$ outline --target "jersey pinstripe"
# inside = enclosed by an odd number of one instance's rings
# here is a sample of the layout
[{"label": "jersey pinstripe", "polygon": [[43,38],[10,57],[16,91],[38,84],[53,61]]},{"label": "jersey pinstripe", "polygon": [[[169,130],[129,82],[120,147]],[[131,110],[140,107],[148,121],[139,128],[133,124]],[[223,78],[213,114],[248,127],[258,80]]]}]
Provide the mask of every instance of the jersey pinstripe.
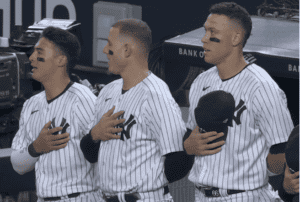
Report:
[{"label": "jersey pinstripe", "polygon": [[285,94],[265,70],[255,64],[250,64],[234,77],[230,79],[223,81],[219,77],[217,67],[213,67],[207,71],[199,75],[192,84],[189,97],[190,103],[189,116],[187,124],[187,128],[193,129],[197,126],[194,115],[194,110],[199,102],[200,97],[212,91],[221,90],[231,93],[234,97],[236,106],[234,116],[233,127],[228,127],[228,135],[225,144],[220,152],[216,154],[207,156],[196,156],[194,164],[189,176],[189,180],[193,182],[197,186],[211,186],[223,189],[248,190],[253,190],[267,184],[268,182],[266,158],[272,145],[287,141],[288,136],[293,128],[293,124],[291,118],[290,113],[287,107],[287,102]]},{"label": "jersey pinstripe", "polygon": [[95,124],[97,124],[103,115],[115,105],[115,113],[119,111],[125,111],[124,116],[125,120],[123,133],[119,133],[121,139],[115,139],[101,142],[98,159],[100,180],[100,189],[107,195],[115,195],[119,193],[148,192],[164,187],[168,183],[164,173],[163,163],[165,154],[178,151],[183,151],[182,143],[182,139],[186,129],[181,116],[181,112],[179,107],[172,97],[168,87],[164,82],[152,73],[144,80],[122,95],[123,79],[117,80],[105,86],[101,91],[97,99],[96,104]]},{"label": "jersey pinstripe", "polygon": [[74,193],[81,192],[91,191],[96,189],[94,176],[96,176],[96,164],[90,164],[84,157],[80,149],[80,139],[91,130],[87,127],[93,119],[94,115],[94,109],[96,97],[87,87],[77,83],[73,83],[66,91],[49,103],[47,101],[45,91],[34,96],[25,102],[22,111],[19,129],[13,140],[12,148],[17,150],[27,148],[39,135],[42,129],[47,122],[52,121],[52,128],[61,126],[65,129],[59,133],[66,132],[70,133],[70,139],[66,147],[62,149],[41,155],[35,165],[36,181],[37,195],[42,198],[49,197],[63,196]]}]

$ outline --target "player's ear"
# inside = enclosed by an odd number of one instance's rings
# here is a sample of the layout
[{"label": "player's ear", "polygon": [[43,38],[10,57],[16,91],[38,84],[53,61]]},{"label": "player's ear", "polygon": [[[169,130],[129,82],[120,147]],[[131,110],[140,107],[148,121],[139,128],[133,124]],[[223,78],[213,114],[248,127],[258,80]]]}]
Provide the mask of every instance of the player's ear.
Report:
[{"label": "player's ear", "polygon": [[240,44],[242,44],[243,40],[243,34],[240,32],[235,32],[237,33],[233,34],[232,39],[232,45],[235,47],[239,45]]},{"label": "player's ear", "polygon": [[123,53],[125,58],[127,58],[131,56],[133,49],[132,44],[128,43],[125,43],[123,46]]},{"label": "player's ear", "polygon": [[232,37],[232,44],[234,47],[238,46],[238,45],[243,43],[244,34],[244,30],[241,28],[240,27],[236,28],[233,32]]},{"label": "player's ear", "polygon": [[66,66],[68,61],[67,56],[63,55],[58,55],[55,59],[55,64],[60,67],[65,66]]}]

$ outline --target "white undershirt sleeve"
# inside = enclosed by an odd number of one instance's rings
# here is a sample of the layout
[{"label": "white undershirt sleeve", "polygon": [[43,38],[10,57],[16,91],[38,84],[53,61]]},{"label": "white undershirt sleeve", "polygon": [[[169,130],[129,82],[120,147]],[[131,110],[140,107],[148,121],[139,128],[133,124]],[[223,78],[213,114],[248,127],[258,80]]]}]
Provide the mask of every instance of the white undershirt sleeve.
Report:
[{"label": "white undershirt sleeve", "polygon": [[22,175],[33,170],[35,166],[35,163],[38,161],[39,157],[33,157],[29,154],[28,149],[28,147],[25,148],[20,150],[13,150],[12,154],[11,155],[11,161],[13,168],[18,174]]}]

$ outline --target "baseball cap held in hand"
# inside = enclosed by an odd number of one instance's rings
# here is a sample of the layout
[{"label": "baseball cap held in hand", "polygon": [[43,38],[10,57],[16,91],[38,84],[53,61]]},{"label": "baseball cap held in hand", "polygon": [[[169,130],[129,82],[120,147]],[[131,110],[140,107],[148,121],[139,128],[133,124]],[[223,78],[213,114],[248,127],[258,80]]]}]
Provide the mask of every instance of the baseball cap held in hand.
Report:
[{"label": "baseball cap held in hand", "polygon": [[235,101],[231,93],[219,90],[217,91],[213,91],[203,96],[199,100],[198,105],[195,109],[195,119],[200,130],[207,132],[215,131],[219,133],[223,132],[225,135],[209,143],[214,143],[222,140],[226,141],[228,130],[228,126],[232,126],[232,120],[234,115],[235,105]]}]

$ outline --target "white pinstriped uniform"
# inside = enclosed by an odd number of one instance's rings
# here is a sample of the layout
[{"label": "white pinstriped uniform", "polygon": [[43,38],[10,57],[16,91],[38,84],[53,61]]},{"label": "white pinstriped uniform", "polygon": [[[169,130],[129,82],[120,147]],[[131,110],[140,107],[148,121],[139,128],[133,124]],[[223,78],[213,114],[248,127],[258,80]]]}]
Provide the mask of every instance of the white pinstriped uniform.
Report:
[{"label": "white pinstriped uniform", "polygon": [[41,155],[35,164],[36,182],[37,195],[40,201],[44,201],[40,198],[64,196],[74,193],[91,192],[89,196],[85,194],[76,198],[71,198],[63,201],[81,201],[84,197],[92,197],[90,201],[100,201],[98,193],[94,192],[97,188],[95,182],[96,170],[97,164],[90,164],[84,157],[80,149],[80,141],[84,135],[89,132],[88,126],[93,119],[96,96],[86,87],[77,83],[73,83],[70,87],[48,104],[46,99],[46,95],[44,91],[28,99],[24,104],[21,114],[19,129],[13,140],[12,148],[17,150],[27,148],[39,135],[42,129],[47,122],[52,121],[52,127],[59,127],[64,119],[66,120],[63,126],[70,125],[64,130],[70,134],[70,139],[65,148],[64,148]]},{"label": "white pinstriped uniform", "polygon": [[[101,91],[97,99],[96,104],[95,125],[99,122],[104,113],[105,113],[115,105],[114,113],[121,111],[125,111],[124,116],[125,120],[124,124],[127,135],[123,134],[124,140],[116,139],[101,142],[98,159],[100,182],[100,188],[106,196],[111,196],[126,193],[134,193],[138,192],[141,196],[143,202],[154,201],[159,201],[170,198],[170,194],[163,196],[163,187],[168,184],[167,180],[164,173],[164,155],[172,152],[183,151],[182,142],[183,135],[186,131],[185,125],[182,119],[180,108],[171,95],[168,86],[160,79],[151,72],[144,80],[123,94],[122,95],[123,79],[119,79],[105,86]],[[121,133],[117,134],[122,136]]]},{"label": "white pinstriped uniform", "polygon": [[[213,155],[203,156],[196,156],[195,161],[189,176],[189,180],[197,186],[210,186],[222,189],[247,190],[256,190],[231,195],[223,198],[215,197],[209,199],[196,189],[196,201],[271,201],[272,195],[267,187],[268,182],[266,158],[272,145],[287,141],[289,135],[293,128],[293,123],[287,106],[287,102],[285,94],[265,70],[255,64],[250,64],[238,74],[232,78],[224,81],[221,80],[218,74],[218,70],[216,66],[199,75],[194,81],[191,87],[189,98],[190,102],[189,115],[187,127],[193,130],[197,125],[195,120],[194,111],[199,101],[200,97],[212,91],[221,90],[231,93],[235,100],[236,109],[234,116],[233,127],[228,127],[228,134],[225,145],[222,148],[221,152]],[[203,88],[208,88],[204,92]]]}]

